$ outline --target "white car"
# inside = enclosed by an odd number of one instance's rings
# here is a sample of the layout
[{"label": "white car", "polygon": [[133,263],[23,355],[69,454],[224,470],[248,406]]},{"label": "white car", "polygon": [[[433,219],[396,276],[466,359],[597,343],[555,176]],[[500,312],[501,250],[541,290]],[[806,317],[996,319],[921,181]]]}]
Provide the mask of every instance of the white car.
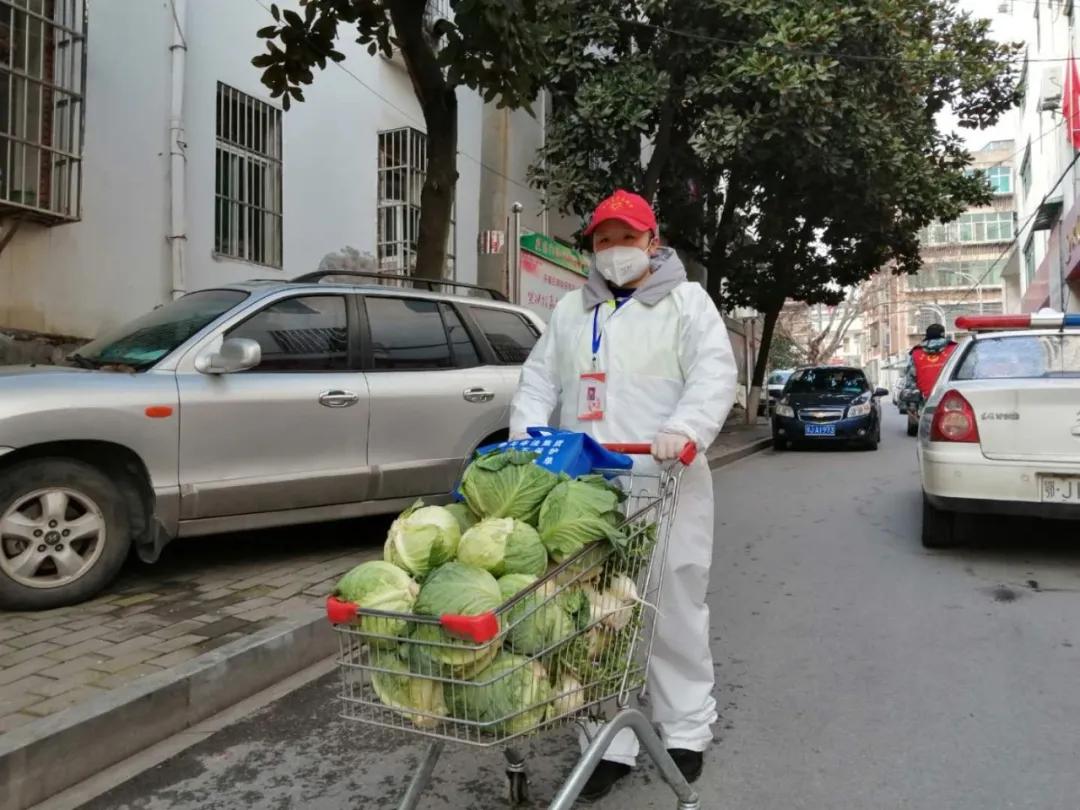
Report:
[{"label": "white car", "polygon": [[950,357],[925,407],[919,426],[919,458],[923,497],[922,543],[932,549],[954,544],[956,516],[963,513],[1080,520],[1080,314],[1037,314],[959,317],[956,326],[973,332]]}]

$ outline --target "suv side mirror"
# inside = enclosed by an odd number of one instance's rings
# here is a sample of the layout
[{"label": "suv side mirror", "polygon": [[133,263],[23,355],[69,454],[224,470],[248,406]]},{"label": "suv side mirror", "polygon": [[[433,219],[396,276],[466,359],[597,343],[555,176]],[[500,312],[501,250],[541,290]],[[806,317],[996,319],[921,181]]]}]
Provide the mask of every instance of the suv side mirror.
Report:
[{"label": "suv side mirror", "polygon": [[230,338],[223,341],[219,351],[215,352],[207,352],[196,358],[195,365],[196,370],[205,374],[213,375],[234,373],[249,370],[258,366],[261,361],[261,348],[258,342],[245,338]]},{"label": "suv side mirror", "polygon": [[874,391],[873,398],[881,397],[885,397],[889,396],[889,391],[884,388],[879,387]]}]

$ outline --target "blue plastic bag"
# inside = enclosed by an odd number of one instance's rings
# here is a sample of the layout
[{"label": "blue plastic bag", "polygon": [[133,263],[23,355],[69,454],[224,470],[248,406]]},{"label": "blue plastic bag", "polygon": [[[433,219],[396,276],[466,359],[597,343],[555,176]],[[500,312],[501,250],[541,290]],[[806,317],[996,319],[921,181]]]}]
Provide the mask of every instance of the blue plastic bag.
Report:
[{"label": "blue plastic bag", "polygon": [[591,473],[595,470],[627,470],[632,468],[633,462],[630,456],[609,451],[585,433],[557,430],[546,427],[528,427],[529,438],[514,440],[483,447],[478,450],[480,455],[496,450],[513,449],[537,453],[535,463],[556,474],[563,473],[574,478]]},{"label": "blue plastic bag", "polygon": [[[593,473],[597,469],[612,477],[616,474],[607,471],[630,470],[634,463],[630,456],[609,451],[586,434],[543,427],[528,427],[529,438],[507,441],[479,448],[476,454],[481,455],[494,451],[512,449],[536,453],[535,463],[556,474],[564,473],[573,478]],[[461,501],[460,487],[455,487],[454,500]]]}]

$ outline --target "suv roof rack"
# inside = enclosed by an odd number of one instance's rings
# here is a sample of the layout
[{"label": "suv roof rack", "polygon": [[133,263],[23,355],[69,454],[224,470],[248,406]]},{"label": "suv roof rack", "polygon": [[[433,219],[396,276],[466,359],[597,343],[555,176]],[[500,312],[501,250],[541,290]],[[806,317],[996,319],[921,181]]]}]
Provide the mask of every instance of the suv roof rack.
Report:
[{"label": "suv roof rack", "polygon": [[389,280],[409,282],[419,289],[425,289],[430,292],[438,292],[435,285],[453,288],[460,288],[483,293],[494,300],[504,302],[508,300],[500,291],[474,284],[443,279],[427,279],[409,275],[347,270],[325,270],[309,272],[292,279],[290,283],[310,283],[317,282],[327,277],[340,276],[378,281],[385,281]]}]

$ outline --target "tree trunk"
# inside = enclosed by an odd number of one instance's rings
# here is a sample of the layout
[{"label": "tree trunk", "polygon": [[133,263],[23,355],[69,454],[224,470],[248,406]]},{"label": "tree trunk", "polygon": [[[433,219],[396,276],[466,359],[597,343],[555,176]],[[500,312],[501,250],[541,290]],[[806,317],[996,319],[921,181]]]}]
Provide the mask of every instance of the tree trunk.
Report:
[{"label": "tree trunk", "polygon": [[457,102],[455,88],[448,83],[438,63],[434,43],[424,29],[424,11],[426,3],[409,0],[393,0],[388,6],[395,33],[416,96],[422,109],[427,130],[427,165],[425,181],[421,194],[421,207],[416,246],[417,256],[412,275],[427,279],[444,278],[449,235],[458,175],[456,168],[457,144]]},{"label": "tree trunk", "polygon": [[444,278],[456,186],[457,105],[455,95],[450,92],[450,103],[431,113],[425,106],[425,117],[429,134],[427,143],[428,169],[421,195],[421,208],[418,232],[417,257],[414,273],[417,277],[428,279]]},{"label": "tree trunk", "polygon": [[720,295],[723,279],[722,269],[735,224],[736,210],[741,203],[741,193],[735,171],[729,173],[723,207],[717,225],[715,236],[709,248],[707,283],[706,289],[713,301],[720,307]]},{"label": "tree trunk", "polygon": [[764,320],[759,351],[757,356],[751,381],[751,400],[755,400],[754,405],[756,414],[756,400],[760,398],[760,394],[764,381],[768,365],[769,353],[775,329],[783,304],[782,299],[780,304],[766,312]]},{"label": "tree trunk", "polygon": [[642,194],[650,203],[654,203],[659,189],[660,179],[670,156],[676,104],[682,93],[682,77],[672,76],[670,85],[662,106],[652,154],[644,176]]}]

